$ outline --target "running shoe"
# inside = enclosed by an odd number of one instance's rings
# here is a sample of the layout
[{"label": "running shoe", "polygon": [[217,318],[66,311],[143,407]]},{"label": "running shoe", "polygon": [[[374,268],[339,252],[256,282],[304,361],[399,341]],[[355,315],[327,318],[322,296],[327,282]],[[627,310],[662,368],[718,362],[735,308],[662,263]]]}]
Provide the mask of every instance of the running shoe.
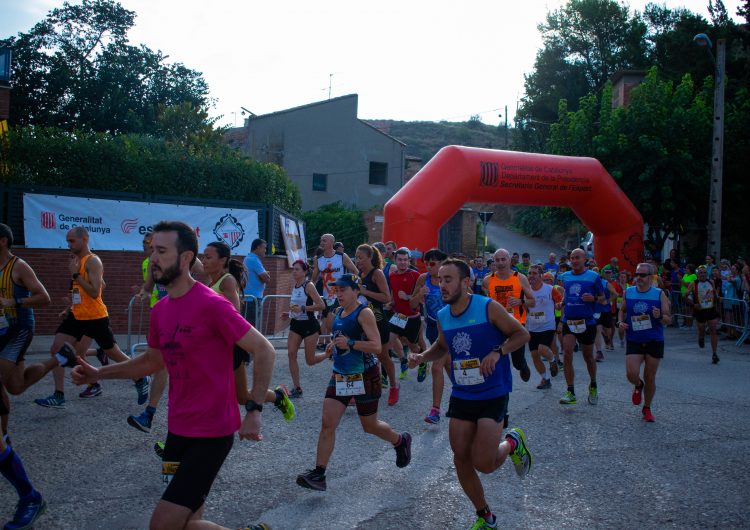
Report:
[{"label": "running shoe", "polygon": [[625,348],[625,344],[624,340],[621,339],[619,342],[620,344],[620,348]]},{"label": "running shoe", "polygon": [[388,405],[391,406],[395,405],[398,402],[399,398],[400,388],[398,387],[391,387],[389,391],[388,401]]},{"label": "running shoe", "polygon": [[715,352],[712,356],[712,364],[718,364],[720,359],[716,353]]},{"label": "running shoe", "polygon": [[401,443],[394,447],[397,456],[396,461],[397,467],[402,468],[406,467],[410,463],[411,457],[411,450],[412,436],[407,432],[401,433]]},{"label": "running shoe", "polygon": [[417,382],[421,383],[422,382],[426,379],[427,375],[427,364],[425,363],[420,363],[418,367],[418,369]]},{"label": "running shoe", "polygon": [[64,397],[58,397],[54,393],[49,396],[45,398],[38,398],[33,401],[38,405],[49,408],[60,408],[60,409],[65,407],[65,401]]},{"label": "running shoe", "polygon": [[515,442],[516,447],[509,455],[514,465],[516,472],[521,479],[525,478],[531,471],[532,467],[532,456],[527,446],[524,432],[519,428],[511,428],[505,438],[512,438]]},{"label": "running shoe", "polygon": [[318,491],[326,491],[327,487],[325,474],[320,472],[315,469],[311,469],[302,474],[298,475],[296,482],[299,486]]},{"label": "running shoe", "polygon": [[604,356],[601,350],[597,350],[595,358],[596,362],[601,362],[604,360]]},{"label": "running shoe", "polygon": [[655,418],[651,412],[651,411],[650,407],[643,407],[642,412],[643,417],[644,421],[649,422],[654,422]]},{"label": "running shoe", "polygon": [[577,404],[577,399],[574,393],[570,391],[566,391],[566,392],[562,398],[561,396],[560,401],[559,399],[560,404]]},{"label": "running shoe", "polygon": [[387,375],[384,371],[381,375],[381,388],[383,389],[388,388],[389,384]]},{"label": "running shoe", "polygon": [[96,349],[96,356],[102,366],[105,366],[109,364],[109,359],[105,351],[100,347]]},{"label": "running shoe", "polygon": [[700,337],[699,336],[698,341],[699,348],[704,348],[705,346],[705,339],[704,337]]},{"label": "running shoe", "polygon": [[644,385],[643,380],[640,380],[640,386],[635,386],[631,398],[632,404],[636,406],[640,405],[642,400],[642,393]]},{"label": "running shoe", "polygon": [[550,372],[552,377],[556,377],[557,376],[559,372],[559,368],[557,364],[553,359],[549,364],[550,364]]},{"label": "running shoe", "polygon": [[598,402],[598,389],[595,387],[589,386],[588,391],[588,403],[592,405],[596,405]]},{"label": "running shoe", "polygon": [[127,418],[127,423],[133,427],[141,431],[146,433],[150,433],[151,428],[152,424],[153,416],[144,411],[139,416],[132,415]]},{"label": "running shoe", "polygon": [[536,388],[540,390],[546,389],[550,389],[551,387],[551,381],[548,379],[543,379],[542,381]]},{"label": "running shoe", "polygon": [[289,397],[286,387],[279,385],[275,389],[276,399],[274,403],[275,407],[282,412],[285,421],[290,422],[295,418],[296,414],[295,408]]},{"label": "running shoe", "polygon": [[497,527],[497,518],[495,518],[495,523],[493,524],[488,523],[485,518],[480,516],[477,519],[473,525],[469,530],[475,530],[496,529]]},{"label": "running shoe", "polygon": [[528,364],[525,364],[523,368],[520,369],[520,376],[522,380],[522,381],[527,382],[530,380],[531,373]]},{"label": "running shoe", "polygon": [[79,398],[92,398],[98,396],[102,394],[102,388],[99,383],[95,383],[87,386],[87,388],[79,394]]},{"label": "running shoe", "polygon": [[135,382],[135,386],[137,393],[137,404],[141,405],[145,404],[148,399],[149,393],[149,385],[150,379],[148,375],[139,379]]},{"label": "running shoe", "polygon": [[289,394],[289,398],[294,399],[301,398],[303,394],[303,390],[299,387],[296,387],[298,388],[294,388]]},{"label": "running shoe", "polygon": [[64,367],[73,367],[77,365],[77,357],[74,350],[72,346],[66,342],[55,355],[63,358],[63,362],[60,362],[60,358],[58,357],[59,366]]},{"label": "running shoe", "polygon": [[156,455],[159,459],[163,459],[165,444],[164,442],[156,442],[154,445],[154,451]]},{"label": "running shoe", "polygon": [[239,530],[271,530],[271,527],[265,523],[258,523],[260,524],[245,527]]},{"label": "running shoe", "polygon": [[16,506],[16,510],[13,519],[2,528],[5,530],[21,530],[32,529],[38,518],[45,513],[47,505],[45,500],[37,492],[37,496],[31,500],[25,502],[19,501]]},{"label": "running shoe", "polygon": [[424,419],[425,422],[431,424],[438,424],[440,421],[440,410],[434,407],[432,407],[429,412]]},{"label": "running shoe", "polygon": [[557,359],[556,362],[557,365],[560,370],[560,371],[564,371],[564,362],[559,359]]},{"label": "running shoe", "polygon": [[400,373],[399,378],[400,380],[404,380],[407,376],[408,372],[408,362],[403,360],[402,360],[400,364]]}]

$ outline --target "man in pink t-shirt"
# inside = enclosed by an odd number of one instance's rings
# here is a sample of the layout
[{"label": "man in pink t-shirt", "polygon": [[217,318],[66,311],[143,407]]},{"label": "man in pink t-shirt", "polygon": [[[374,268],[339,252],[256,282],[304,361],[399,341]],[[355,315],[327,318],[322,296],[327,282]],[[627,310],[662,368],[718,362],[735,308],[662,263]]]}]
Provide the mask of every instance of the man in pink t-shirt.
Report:
[{"label": "man in pink t-shirt", "polygon": [[[151,260],[152,274],[155,282],[167,288],[168,296],[157,302],[151,313],[147,352],[126,362],[97,369],[83,361],[72,371],[75,384],[93,383],[101,379],[126,379],[153,373],[166,366],[170,380],[169,391],[168,434],[163,455],[163,476],[168,485],[151,518],[151,528],[183,528],[189,520],[193,525],[201,521],[205,501],[214,480],[232,446],[235,432],[239,430],[241,439],[261,440],[261,411],[273,368],[275,352],[270,343],[241,316],[230,302],[190,277],[190,267],[198,254],[198,240],[192,228],[182,222],[160,222],[154,228]],[[233,348],[234,344],[254,354],[253,388],[246,404],[247,414],[241,423],[237,404],[233,371]],[[267,528],[261,524],[250,528]]]}]

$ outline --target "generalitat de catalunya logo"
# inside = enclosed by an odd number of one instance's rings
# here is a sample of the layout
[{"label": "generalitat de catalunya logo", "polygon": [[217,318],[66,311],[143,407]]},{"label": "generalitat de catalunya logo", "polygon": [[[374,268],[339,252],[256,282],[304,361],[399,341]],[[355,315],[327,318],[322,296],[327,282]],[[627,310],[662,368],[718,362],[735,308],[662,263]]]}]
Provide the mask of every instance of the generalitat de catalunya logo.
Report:
[{"label": "generalitat de catalunya logo", "polygon": [[41,227],[45,229],[53,229],[56,227],[55,212],[43,211],[41,213]]},{"label": "generalitat de catalunya logo", "polygon": [[225,243],[232,249],[238,247],[244,238],[245,232],[244,228],[234,216],[228,213],[219,219],[214,228],[213,232],[217,239]]},{"label": "generalitat de catalunya logo", "polygon": [[134,229],[138,226],[138,218],[133,219],[124,219],[121,223],[121,228],[123,233],[128,234]]}]

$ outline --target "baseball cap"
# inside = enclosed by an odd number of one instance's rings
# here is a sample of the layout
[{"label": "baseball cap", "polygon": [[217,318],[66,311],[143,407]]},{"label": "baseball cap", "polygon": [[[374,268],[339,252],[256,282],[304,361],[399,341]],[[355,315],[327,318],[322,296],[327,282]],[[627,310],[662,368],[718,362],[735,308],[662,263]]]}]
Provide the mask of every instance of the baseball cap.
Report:
[{"label": "baseball cap", "polygon": [[359,290],[361,287],[361,280],[359,276],[352,274],[344,274],[336,281],[331,283],[330,285],[338,286],[343,287],[348,287]]}]

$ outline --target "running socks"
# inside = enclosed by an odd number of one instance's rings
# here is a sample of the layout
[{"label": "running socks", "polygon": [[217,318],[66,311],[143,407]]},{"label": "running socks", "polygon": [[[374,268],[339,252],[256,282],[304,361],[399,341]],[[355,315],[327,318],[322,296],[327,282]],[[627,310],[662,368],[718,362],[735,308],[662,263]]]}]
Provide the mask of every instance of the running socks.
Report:
[{"label": "running socks", "polygon": [[28,500],[39,495],[34,489],[29,480],[22,462],[16,453],[9,447],[7,447],[0,455],[0,472],[15,488],[19,497],[23,501]]},{"label": "running socks", "polygon": [[506,434],[505,441],[509,444],[510,448],[510,453],[514,452],[517,448],[517,444],[516,440],[512,437]]},{"label": "running socks", "polygon": [[597,385],[596,380],[592,380],[590,383],[590,388],[592,388],[596,389],[597,387]]},{"label": "running socks", "polygon": [[487,505],[481,509],[476,511],[477,516],[484,518],[486,522],[490,525],[494,525],[496,522],[496,518]]}]

